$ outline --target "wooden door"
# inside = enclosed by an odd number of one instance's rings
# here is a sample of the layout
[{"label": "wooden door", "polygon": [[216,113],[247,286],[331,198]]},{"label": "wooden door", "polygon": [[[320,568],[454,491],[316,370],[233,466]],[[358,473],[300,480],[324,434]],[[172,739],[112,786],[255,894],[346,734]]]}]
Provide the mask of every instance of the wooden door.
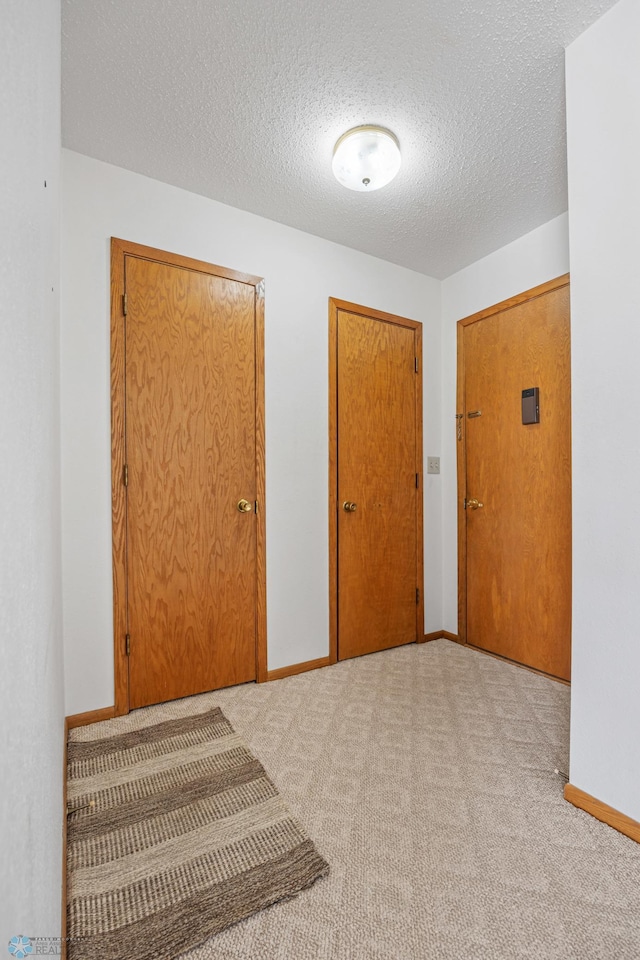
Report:
[{"label": "wooden door", "polygon": [[334,627],[334,656],[344,659],[423,639],[422,587],[421,374],[418,360],[421,356],[421,327],[418,323],[338,301],[331,301],[330,324],[332,387],[332,483],[331,510],[335,540],[332,544],[332,619]]},{"label": "wooden door", "polygon": [[[566,276],[460,323],[460,440],[463,447],[461,459],[461,560],[467,564],[461,579],[462,626],[468,643],[568,681],[570,674],[571,605],[571,449],[569,285]],[[522,390],[539,387],[539,422],[526,425],[522,422]]]},{"label": "wooden door", "polygon": [[125,485],[125,592],[126,642],[130,709],[255,679],[258,576],[258,530],[256,509],[259,493],[256,361],[257,347],[256,278],[244,278],[216,267],[129,245],[116,247],[113,258],[122,260],[123,304],[120,320],[123,351],[123,443],[124,473],[115,486]]}]

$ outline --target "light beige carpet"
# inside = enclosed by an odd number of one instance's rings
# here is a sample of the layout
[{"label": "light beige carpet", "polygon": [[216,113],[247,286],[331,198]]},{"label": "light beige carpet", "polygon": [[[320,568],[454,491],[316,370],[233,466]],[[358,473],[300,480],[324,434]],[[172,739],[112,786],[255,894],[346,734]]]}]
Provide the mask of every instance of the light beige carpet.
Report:
[{"label": "light beige carpet", "polygon": [[[332,867],[329,877],[297,899],[269,909],[232,927],[185,956],[185,960],[517,960],[638,960],[640,956],[640,846],[566,803],[554,768],[567,771],[569,688],[444,640],[400,648],[276,682],[240,687],[145,710],[99,725],[104,735],[219,705],[265,767],[295,817],[303,823]],[[89,739],[89,727],[77,733]]]}]

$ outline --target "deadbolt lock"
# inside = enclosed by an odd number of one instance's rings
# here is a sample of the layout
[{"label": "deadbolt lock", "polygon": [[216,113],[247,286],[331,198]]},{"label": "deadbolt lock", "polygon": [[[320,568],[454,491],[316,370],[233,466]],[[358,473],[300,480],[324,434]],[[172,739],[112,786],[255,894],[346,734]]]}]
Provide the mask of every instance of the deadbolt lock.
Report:
[{"label": "deadbolt lock", "polygon": [[244,513],[253,512],[253,506],[250,502],[245,499],[240,499],[237,504],[237,508],[239,512]]},{"label": "deadbolt lock", "polygon": [[343,510],[346,512],[352,512],[356,511],[357,507],[357,503],[350,501],[345,501],[343,504]]}]

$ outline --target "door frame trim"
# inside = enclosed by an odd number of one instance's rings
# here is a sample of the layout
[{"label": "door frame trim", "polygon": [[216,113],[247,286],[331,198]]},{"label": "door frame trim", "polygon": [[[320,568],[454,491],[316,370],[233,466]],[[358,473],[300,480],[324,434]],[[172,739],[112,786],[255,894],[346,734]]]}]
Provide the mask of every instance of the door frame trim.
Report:
[{"label": "door frame trim", "polygon": [[416,389],[416,472],[420,475],[420,495],[417,499],[416,524],[416,577],[421,596],[416,606],[416,642],[424,642],[424,527],[423,523],[424,505],[423,424],[423,376],[422,323],[406,318],[339,299],[329,297],[329,540],[329,661],[332,665],[338,661],[338,539],[337,485],[338,481],[337,446],[338,439],[337,402],[337,348],[338,314],[340,310],[414,330],[416,354],[419,360]]},{"label": "door frame trim", "polygon": [[125,649],[127,626],[126,535],[126,496],[123,481],[125,438],[125,345],[123,316],[123,296],[125,289],[125,257],[131,256],[196,271],[247,284],[255,290],[256,492],[258,508],[256,514],[256,678],[259,683],[267,680],[265,473],[265,397],[264,374],[264,280],[260,277],[246,274],[180,255],[112,237],[110,265],[111,297],[111,361],[111,443],[112,545],[114,643],[114,690],[115,716],[126,714],[130,710],[128,658]]},{"label": "door frame trim", "polygon": [[458,637],[460,643],[467,644],[467,570],[466,517],[463,504],[466,496],[466,427],[464,415],[465,381],[464,346],[464,328],[474,323],[478,322],[566,286],[570,284],[570,274],[567,273],[500,302],[460,320],[457,323],[457,366],[456,411],[457,423],[461,426],[456,439],[457,480],[458,610]]}]

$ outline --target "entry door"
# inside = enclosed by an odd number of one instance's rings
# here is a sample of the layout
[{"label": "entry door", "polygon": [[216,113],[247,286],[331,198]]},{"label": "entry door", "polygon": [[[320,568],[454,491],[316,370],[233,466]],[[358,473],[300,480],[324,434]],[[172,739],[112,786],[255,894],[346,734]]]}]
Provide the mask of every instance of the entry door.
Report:
[{"label": "entry door", "polygon": [[124,480],[126,496],[126,644],[130,708],[138,707],[252,680],[256,678],[257,502],[256,401],[256,282],[213,267],[154,251],[133,252],[130,245],[124,256],[124,293],[122,317],[124,356]]},{"label": "entry door", "polygon": [[422,584],[421,375],[421,324],[334,300],[330,312],[335,393],[331,419],[335,422],[333,509],[337,532],[336,571],[337,656],[341,660],[423,639]]},{"label": "entry door", "polygon": [[[466,538],[466,584],[466,642],[567,681],[570,675],[571,600],[571,469],[570,326],[568,277],[525,294],[515,306],[512,301],[461,322],[462,419],[459,435],[465,446],[466,469],[460,491],[462,531]],[[523,424],[522,391],[539,389],[539,423]]]}]

